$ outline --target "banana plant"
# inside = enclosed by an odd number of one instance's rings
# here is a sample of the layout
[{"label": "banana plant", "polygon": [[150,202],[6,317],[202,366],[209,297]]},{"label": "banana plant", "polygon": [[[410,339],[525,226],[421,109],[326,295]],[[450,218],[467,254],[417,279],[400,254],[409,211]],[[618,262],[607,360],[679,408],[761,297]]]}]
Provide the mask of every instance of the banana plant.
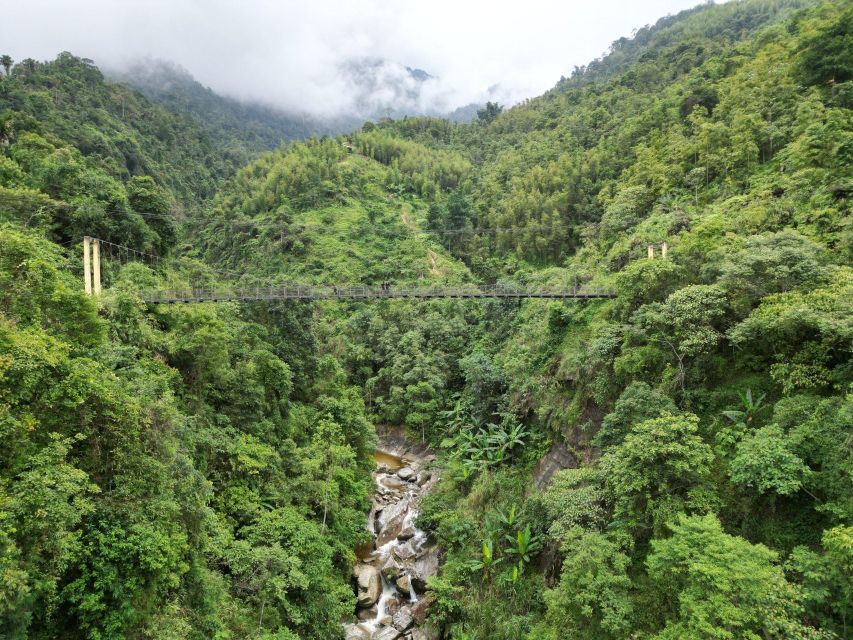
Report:
[{"label": "banana plant", "polygon": [[767,394],[763,394],[753,401],[751,389],[747,389],[744,393],[739,394],[741,401],[741,410],[731,410],[721,412],[730,420],[736,424],[752,425],[756,415],[763,407],[763,400]]},{"label": "banana plant", "polygon": [[489,538],[482,542],[481,556],[469,562],[469,567],[475,570],[479,570],[487,580],[490,579],[492,572],[497,565],[499,560],[495,554],[493,541]]},{"label": "banana plant", "polygon": [[506,534],[506,539],[511,546],[506,549],[506,555],[517,558],[519,570],[523,571],[524,566],[530,562],[533,556],[541,547],[541,543],[538,537],[533,535],[528,524],[524,530],[517,531],[515,537]]}]

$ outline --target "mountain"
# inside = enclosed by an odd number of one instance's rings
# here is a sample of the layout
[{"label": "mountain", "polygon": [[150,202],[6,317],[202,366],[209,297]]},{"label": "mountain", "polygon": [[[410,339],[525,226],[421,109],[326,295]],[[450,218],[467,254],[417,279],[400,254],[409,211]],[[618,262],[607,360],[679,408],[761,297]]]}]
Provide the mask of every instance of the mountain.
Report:
[{"label": "mountain", "polygon": [[332,135],[357,128],[362,123],[358,117],[344,117],[321,120],[306,114],[286,113],[269,106],[240,101],[217,94],[194,79],[190,73],[177,65],[161,60],[147,60],[136,63],[125,69],[109,72],[110,76],[135,88],[152,101],[175,113],[185,114],[196,122],[216,142],[219,152],[241,166],[264,151],[272,150],[289,141],[309,138],[313,136]]},{"label": "mountain", "polygon": [[421,69],[409,67],[380,57],[351,58],[340,64],[335,73],[335,82],[340,101],[339,115],[315,116],[308,113],[289,113],[268,105],[226,97],[201,84],[186,70],[172,63],[159,60],[140,61],[120,70],[107,70],[108,77],[132,86],[152,101],[176,113],[186,114],[211,136],[222,154],[239,164],[244,164],[262,152],[275,149],[285,142],[355,131],[366,121],[424,115],[446,117],[455,121],[470,121],[482,105],[472,104],[457,108],[451,107],[451,97],[438,78]]},{"label": "mountain", "polygon": [[[684,11],[615,44],[611,52],[538,97],[504,111],[493,105],[470,124],[425,116],[373,121],[346,135],[300,141],[261,155],[235,171],[196,121],[105,79],[86,61],[64,56],[54,63],[12,65],[0,82],[0,353],[0,478],[0,634],[9,637],[339,639],[358,608],[351,574],[357,545],[367,544],[375,425],[404,425],[411,440],[431,446],[440,478],[423,491],[416,526],[442,548],[439,574],[417,589],[427,622],[407,619],[410,591],[394,585],[407,564],[399,554],[383,569],[388,598],[403,611],[377,635],[503,640],[719,638],[838,639],[849,637],[853,453],[849,441],[853,421],[851,173],[853,162],[853,7],[840,0],[745,0]],[[396,300],[144,305],[140,291],[271,286],[282,283],[458,286],[493,282],[550,290],[578,286],[613,290],[610,300]],[[104,260],[105,291],[99,299],[81,292],[78,235],[85,233],[158,254],[157,263],[120,254]],[[384,91],[415,101],[431,78],[379,62],[361,64],[366,95]],[[170,216],[170,203],[193,202],[185,185],[205,182],[213,185],[195,211]],[[145,153],[135,163],[122,152],[131,141]]]},{"label": "mountain", "polygon": [[[557,289],[575,284],[616,291],[614,301],[581,304],[528,301],[516,306],[431,303],[330,307],[320,311],[324,338],[380,423],[404,422],[443,453],[443,480],[422,505],[418,522],[445,550],[431,621],[450,637],[521,638],[702,638],[715,635],[787,637],[845,637],[847,579],[830,566],[850,561],[843,548],[851,534],[850,448],[831,444],[846,441],[851,413],[851,239],[848,221],[853,130],[848,3],[754,0],[701,8],[664,20],[541,97],[466,125],[433,117],[383,121],[340,139],[283,150],[247,167],[224,187],[212,216],[193,233],[199,257],[234,271],[283,280],[417,283],[430,251],[455,264],[445,277],[426,272],[425,281],[460,278]],[[407,219],[425,244],[418,252],[400,222]],[[226,231],[239,228],[238,243]]]}]

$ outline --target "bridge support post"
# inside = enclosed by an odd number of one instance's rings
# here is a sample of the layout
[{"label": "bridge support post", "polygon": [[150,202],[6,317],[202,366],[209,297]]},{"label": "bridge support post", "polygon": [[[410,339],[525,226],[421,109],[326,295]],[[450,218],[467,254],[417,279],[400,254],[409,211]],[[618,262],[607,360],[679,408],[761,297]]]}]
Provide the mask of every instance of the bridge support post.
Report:
[{"label": "bridge support post", "polygon": [[648,245],[647,252],[647,254],[649,259],[653,259],[655,254],[654,253],[654,246],[652,245]]},{"label": "bridge support post", "polygon": [[100,296],[101,292],[101,280],[100,257],[100,241],[94,238],[92,242],[92,247],[93,287],[94,296]]},{"label": "bridge support post", "polygon": [[83,259],[84,281],[84,290],[87,295],[92,295],[92,286],[90,254],[91,253],[90,248],[91,240],[89,236],[84,236],[83,241]]},{"label": "bridge support post", "polygon": [[667,242],[663,242],[661,246],[661,255],[662,259],[667,259],[668,247]]}]

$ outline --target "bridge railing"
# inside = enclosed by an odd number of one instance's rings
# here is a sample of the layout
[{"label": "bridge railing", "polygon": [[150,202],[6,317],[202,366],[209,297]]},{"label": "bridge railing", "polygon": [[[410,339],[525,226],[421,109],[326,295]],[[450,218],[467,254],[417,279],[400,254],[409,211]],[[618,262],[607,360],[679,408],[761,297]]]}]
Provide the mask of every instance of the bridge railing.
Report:
[{"label": "bridge railing", "polygon": [[573,298],[588,299],[616,297],[613,292],[585,287],[567,289],[522,287],[500,283],[488,285],[463,284],[448,286],[417,286],[405,285],[371,286],[363,285],[340,287],[333,285],[300,285],[262,286],[228,289],[193,288],[184,290],[159,290],[142,292],[142,299],[149,303],[184,303],[214,301],[277,300],[369,299],[394,298]]}]

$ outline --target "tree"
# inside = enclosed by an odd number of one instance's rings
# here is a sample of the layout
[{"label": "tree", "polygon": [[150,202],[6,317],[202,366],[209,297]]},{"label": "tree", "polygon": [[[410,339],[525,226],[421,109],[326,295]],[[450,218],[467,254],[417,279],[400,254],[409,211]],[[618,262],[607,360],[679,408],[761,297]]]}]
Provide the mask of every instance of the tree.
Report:
[{"label": "tree", "polygon": [[850,54],[853,49],[853,8],[848,8],[825,27],[804,40],[800,47],[796,68],[798,74],[806,84],[837,84],[853,79],[853,61]]},{"label": "tree", "polygon": [[660,640],[755,639],[799,639],[819,637],[800,622],[802,593],[786,580],[775,552],[760,544],[753,545],[742,538],[725,534],[716,515],[708,514],[703,516],[682,516],[670,525],[671,537],[652,541],[652,551],[646,562],[650,578],[662,592],[666,613],[665,627],[654,637]]},{"label": "tree", "polygon": [[822,627],[835,631],[840,638],[847,638],[853,621],[853,527],[838,526],[825,530],[822,535],[821,548],[818,552],[801,545],[793,550],[786,566],[801,583],[807,609],[811,615],[821,622]]},{"label": "tree", "polygon": [[628,573],[630,558],[605,534],[577,529],[566,533],[562,547],[564,556],[559,584],[544,595],[548,609],[547,618],[551,627],[557,631],[557,637],[580,637],[593,640],[625,639],[635,626],[633,618],[633,606],[631,597],[632,583]]},{"label": "tree", "polygon": [[571,531],[578,529],[595,531],[602,530],[609,520],[609,505],[604,488],[604,479],[597,469],[590,467],[583,467],[576,469],[567,469],[559,471],[555,474],[545,491],[533,494],[528,501],[527,508],[537,514],[541,513],[540,519],[546,523],[550,523],[547,534],[556,541],[561,543]]},{"label": "tree", "polygon": [[0,66],[2,66],[4,70],[6,78],[10,75],[12,65],[14,61],[13,61],[12,57],[7,54],[3,54],[0,58]]},{"label": "tree", "polygon": [[616,403],[613,411],[604,417],[599,431],[595,438],[596,446],[605,447],[620,443],[636,424],[649,419],[658,418],[663,414],[674,415],[678,413],[678,409],[670,397],[651,387],[646,383],[637,381],[630,384],[622,393]]},{"label": "tree", "polygon": [[743,438],[737,446],[736,454],[730,465],[730,477],[734,482],[755,488],[760,494],[771,490],[780,495],[789,495],[795,493],[803,485],[803,479],[810,471],[800,458],[791,451],[791,447],[785,434],[777,425],[770,425],[757,430]]},{"label": "tree", "polygon": [[134,211],[147,216],[147,223],[159,236],[158,250],[163,253],[176,242],[176,233],[175,222],[171,216],[171,207],[167,194],[155,182],[150,176],[134,176],[127,185],[128,201]]},{"label": "tree", "polygon": [[495,120],[499,114],[503,111],[503,107],[496,102],[492,102],[488,101],[484,108],[477,111],[477,116],[479,124],[488,124]]},{"label": "tree", "polygon": [[697,435],[699,418],[691,413],[677,416],[669,415],[644,421],[635,426],[620,445],[609,448],[602,457],[600,463],[608,492],[615,505],[614,517],[617,521],[631,529],[663,531],[667,522],[682,511],[703,511],[709,509],[714,502],[706,485],[710,476],[710,467],[713,457],[711,448]]},{"label": "tree", "polygon": [[821,247],[796,231],[787,230],[771,234],[747,238],[744,248],[727,256],[724,260],[719,278],[719,285],[731,296],[733,307],[744,316],[758,300],[770,294],[806,287],[813,287],[825,281],[826,275],[822,265]]},{"label": "tree", "polygon": [[726,294],[718,285],[695,285],[684,287],[669,295],[664,303],[650,303],[640,308],[634,316],[634,322],[640,331],[640,338],[659,345],[675,359],[677,367],[676,380],[683,397],[686,390],[687,365],[699,357],[710,353],[723,338],[722,325],[727,306]]}]

